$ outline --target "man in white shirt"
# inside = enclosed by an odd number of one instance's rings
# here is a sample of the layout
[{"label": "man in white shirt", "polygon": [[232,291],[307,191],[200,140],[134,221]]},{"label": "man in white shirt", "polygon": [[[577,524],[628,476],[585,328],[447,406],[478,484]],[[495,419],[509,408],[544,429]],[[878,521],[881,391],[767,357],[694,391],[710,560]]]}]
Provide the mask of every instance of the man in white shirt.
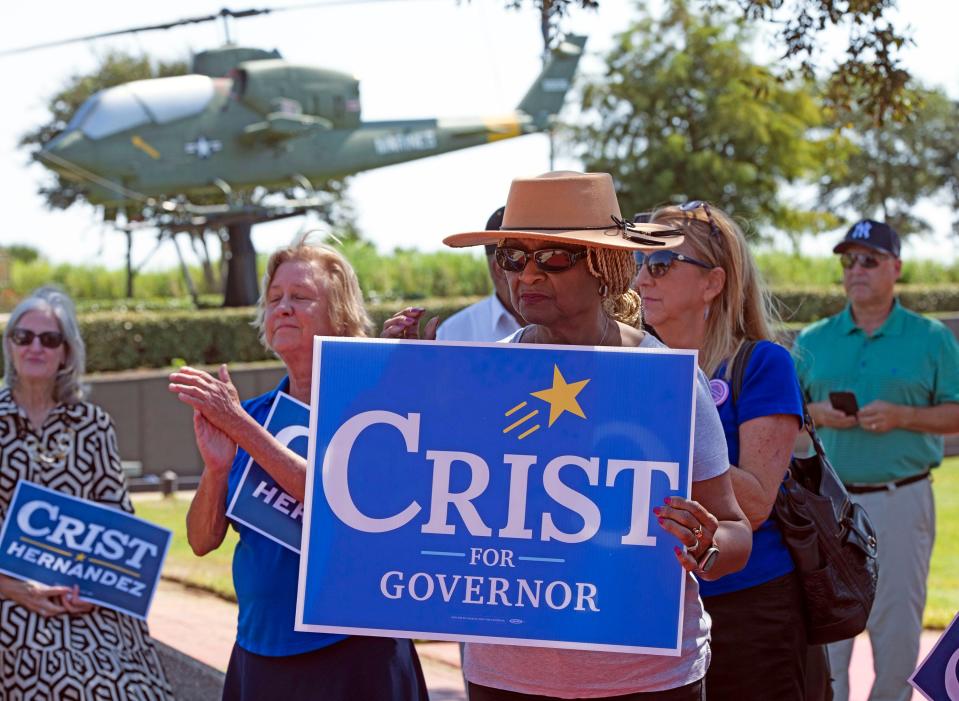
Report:
[{"label": "man in white shirt", "polygon": [[[524,324],[512,305],[504,271],[494,261],[495,245],[486,245],[487,264],[494,289],[493,294],[476,303],[461,310],[444,321],[438,328],[436,334],[437,340],[471,341],[478,342],[496,342],[509,336]],[[505,207],[501,207],[492,214],[487,223],[486,230],[498,230],[501,226]]]}]

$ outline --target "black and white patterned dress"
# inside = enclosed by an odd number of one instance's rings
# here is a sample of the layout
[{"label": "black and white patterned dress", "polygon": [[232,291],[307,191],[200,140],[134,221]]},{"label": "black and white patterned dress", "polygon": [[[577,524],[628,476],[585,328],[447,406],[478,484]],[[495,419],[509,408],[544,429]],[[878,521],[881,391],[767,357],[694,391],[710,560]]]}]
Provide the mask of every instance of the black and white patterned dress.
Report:
[{"label": "black and white patterned dress", "polygon": [[[0,701],[25,699],[88,700],[171,700],[172,691],[144,621],[99,606],[86,615],[62,615],[46,618],[10,600],[0,599]],[[24,479],[73,496],[117,506],[130,513],[133,509],[123,481],[113,422],[108,414],[96,405],[84,402],[58,405],[37,431],[15,402],[9,389],[0,390],[0,522],[4,519],[18,481]]]}]

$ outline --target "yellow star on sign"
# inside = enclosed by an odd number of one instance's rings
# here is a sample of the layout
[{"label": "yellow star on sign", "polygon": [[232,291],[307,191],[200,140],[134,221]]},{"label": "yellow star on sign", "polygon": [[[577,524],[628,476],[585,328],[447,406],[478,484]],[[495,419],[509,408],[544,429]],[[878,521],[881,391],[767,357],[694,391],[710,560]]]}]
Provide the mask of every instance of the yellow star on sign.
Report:
[{"label": "yellow star on sign", "polygon": [[567,383],[558,367],[554,364],[553,384],[551,388],[531,393],[531,395],[540,399],[550,404],[550,413],[548,426],[552,426],[562,413],[566,411],[585,419],[586,417],[581,407],[575,398],[590,380],[588,379],[571,383]]}]

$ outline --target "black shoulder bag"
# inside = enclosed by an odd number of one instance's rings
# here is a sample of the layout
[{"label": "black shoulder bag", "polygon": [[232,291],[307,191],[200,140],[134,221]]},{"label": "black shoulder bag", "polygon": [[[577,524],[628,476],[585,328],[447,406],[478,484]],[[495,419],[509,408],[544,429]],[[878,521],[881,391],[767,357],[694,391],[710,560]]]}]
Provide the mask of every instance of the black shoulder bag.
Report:
[{"label": "black shoulder bag", "polygon": [[[852,638],[864,630],[874,600],[878,575],[876,533],[864,509],[852,501],[828,459],[803,399],[804,426],[816,452],[808,458],[793,457],[776,499],[773,513],[781,528],[784,540],[792,556],[802,588],[807,639],[810,644],[824,644]],[[743,343],[732,361],[731,378],[731,396],[734,403],[739,399],[746,367],[756,342]]]}]

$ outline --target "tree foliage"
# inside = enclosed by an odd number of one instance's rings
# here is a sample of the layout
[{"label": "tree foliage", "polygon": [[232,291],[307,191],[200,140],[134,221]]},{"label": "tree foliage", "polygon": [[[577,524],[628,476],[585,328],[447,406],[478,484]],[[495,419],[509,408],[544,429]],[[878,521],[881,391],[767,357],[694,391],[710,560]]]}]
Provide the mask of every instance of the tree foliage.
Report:
[{"label": "tree foliage", "polygon": [[781,55],[787,79],[798,73],[810,81],[816,78],[822,57],[820,52],[826,30],[839,30],[845,32],[847,40],[845,56],[828,73],[825,96],[830,105],[862,112],[869,115],[876,124],[883,124],[889,115],[902,119],[913,107],[907,85],[911,75],[900,63],[899,52],[911,42],[905,32],[893,26],[887,15],[896,6],[896,0],[702,0],[706,6],[738,4],[747,19],[761,21],[774,27],[784,49]]},{"label": "tree foliage", "polygon": [[661,19],[645,15],[616,39],[615,46],[606,58],[607,73],[584,87],[583,107],[592,122],[572,130],[572,140],[587,169],[612,173],[627,214],[663,204],[703,198],[715,203],[753,229],[770,224],[796,237],[801,233],[820,231],[835,225],[834,217],[825,212],[804,210],[789,205],[781,196],[781,186],[815,176],[827,151],[843,148],[843,141],[825,130],[814,131],[824,122],[821,108],[809,91],[781,83],[767,68],[753,63],[744,50],[751,36],[742,21],[731,21],[723,15],[695,13],[683,0],[672,0]]},{"label": "tree foliage", "polygon": [[[901,64],[898,53],[911,42],[905,31],[894,27],[887,15],[896,6],[896,0],[697,0],[698,6],[707,14],[726,15],[735,10],[742,18],[754,23],[760,22],[773,29],[781,51],[782,63],[777,72],[779,78],[788,81],[799,75],[807,82],[828,74],[826,96],[829,105],[866,112],[879,125],[891,115],[894,119],[902,119],[913,107],[906,87],[911,75]],[[595,11],[600,7],[600,0],[528,0],[540,13],[544,50],[552,47],[563,19],[574,5]],[[821,49],[826,31],[845,33],[847,41],[845,57],[828,70],[823,71]],[[506,0],[506,8],[517,9],[525,4],[524,0]],[[640,0],[639,7],[649,6],[648,1]]]},{"label": "tree foliage", "polygon": [[959,147],[959,106],[940,91],[912,85],[909,89],[909,98],[916,107],[904,120],[879,126],[869,115],[853,110],[839,110],[834,117],[831,125],[853,145],[853,150],[829,164],[820,183],[821,202],[834,211],[848,214],[851,219],[870,217],[886,221],[904,235],[928,230],[929,224],[916,213],[916,206],[921,200],[941,194],[959,206],[959,162],[956,157]]},{"label": "tree foliage", "polygon": [[[571,6],[578,6],[584,9],[595,11],[599,8],[599,0],[532,0],[532,4],[540,14],[540,28],[543,41],[544,55],[548,54],[549,50],[553,47],[559,34],[559,26],[563,18],[568,15]],[[521,8],[524,0],[506,0],[506,8],[517,10]]]}]

